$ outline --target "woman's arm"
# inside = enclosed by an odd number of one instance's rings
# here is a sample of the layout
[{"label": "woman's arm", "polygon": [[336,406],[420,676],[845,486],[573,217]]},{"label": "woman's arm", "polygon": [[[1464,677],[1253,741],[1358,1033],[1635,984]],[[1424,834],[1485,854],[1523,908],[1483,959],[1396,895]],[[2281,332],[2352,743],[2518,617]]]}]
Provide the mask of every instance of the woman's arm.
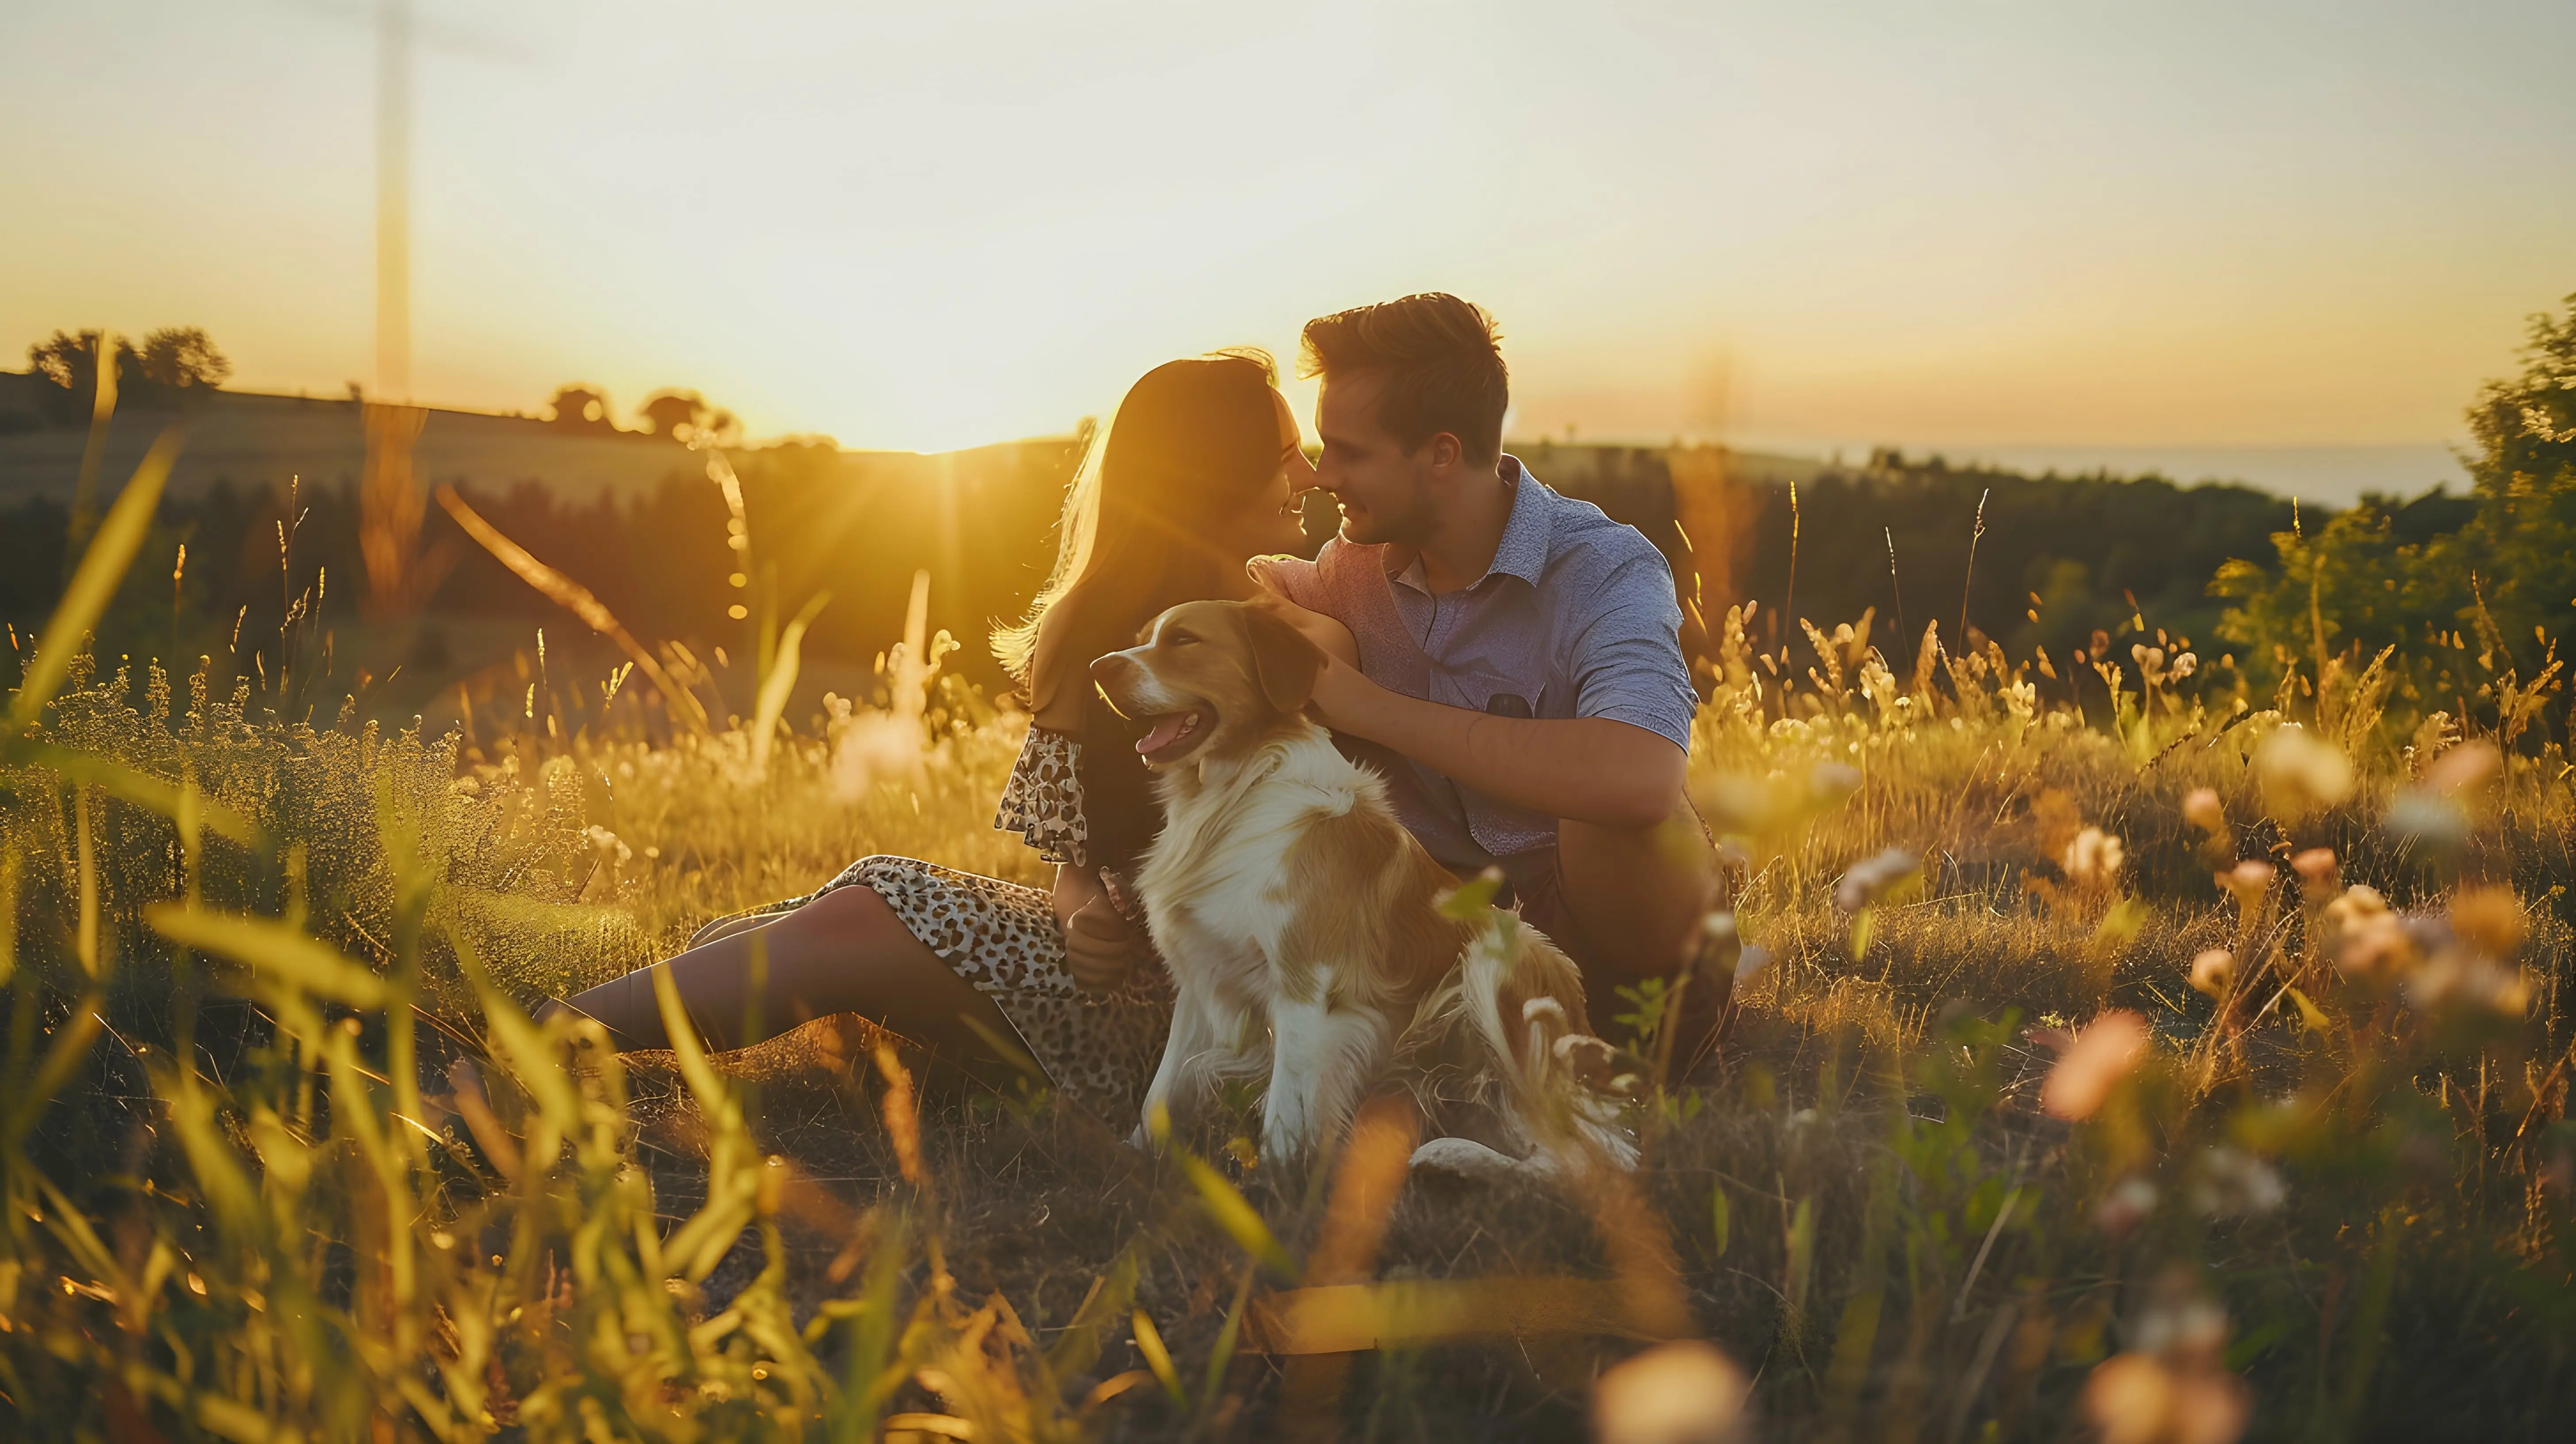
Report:
[{"label": "woman's arm", "polygon": [[1054,909],[1064,937],[1067,971],[1088,991],[1111,991],[1126,981],[1142,949],[1139,932],[1119,914],[1098,877],[1086,867],[1059,864],[1053,891]]}]

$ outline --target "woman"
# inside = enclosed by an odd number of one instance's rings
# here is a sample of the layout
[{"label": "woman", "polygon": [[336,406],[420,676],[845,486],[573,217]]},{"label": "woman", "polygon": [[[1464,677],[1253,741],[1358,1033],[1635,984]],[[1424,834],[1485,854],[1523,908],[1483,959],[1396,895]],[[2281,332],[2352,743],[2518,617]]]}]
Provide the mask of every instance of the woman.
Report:
[{"label": "woman", "polygon": [[[856,1012],[972,1068],[994,1060],[990,1039],[1017,1040],[1059,1090],[1115,1122],[1133,1119],[1162,1048],[1171,1010],[1169,983],[1150,951],[1131,885],[1135,865],[1162,822],[1133,733],[1089,685],[1088,663],[1127,644],[1150,617],[1186,599],[1250,596],[1245,560],[1299,543],[1298,501],[1314,477],[1268,356],[1247,351],[1172,362],[1152,370],[1129,391],[1068,490],[1056,568],[1022,623],[997,633],[993,648],[1028,700],[1035,722],[1003,792],[995,826],[1016,830],[1057,869],[1051,893],[896,856],[865,857],[809,897],[711,925],[664,964],[695,1026],[717,1047],[734,1046],[829,1014]],[[648,968],[577,995],[569,1005],[607,1025],[624,1048],[668,1046]],[[765,955],[766,986],[754,988],[754,945]]]}]

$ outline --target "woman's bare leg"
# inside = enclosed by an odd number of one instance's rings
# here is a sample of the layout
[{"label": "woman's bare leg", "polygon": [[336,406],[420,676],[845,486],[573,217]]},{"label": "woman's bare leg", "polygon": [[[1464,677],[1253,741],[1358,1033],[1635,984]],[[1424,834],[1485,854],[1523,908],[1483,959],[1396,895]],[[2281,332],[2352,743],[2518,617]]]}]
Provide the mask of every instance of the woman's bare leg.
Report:
[{"label": "woman's bare leg", "polygon": [[[692,1023],[714,1049],[738,1047],[825,1016],[854,1012],[962,1064],[992,1060],[992,1050],[964,1020],[971,1019],[1007,1041],[1016,1035],[996,1006],[908,932],[882,898],[865,886],[846,886],[752,928],[731,929],[654,967],[668,971]],[[605,1024],[625,1048],[668,1047],[650,967],[603,984],[567,1000],[571,1006]],[[755,953],[765,955],[766,985],[754,989]]]},{"label": "woman's bare leg", "polygon": [[768,926],[789,915],[787,911],[725,918],[705,925],[690,938],[689,947],[695,949],[724,938]]}]

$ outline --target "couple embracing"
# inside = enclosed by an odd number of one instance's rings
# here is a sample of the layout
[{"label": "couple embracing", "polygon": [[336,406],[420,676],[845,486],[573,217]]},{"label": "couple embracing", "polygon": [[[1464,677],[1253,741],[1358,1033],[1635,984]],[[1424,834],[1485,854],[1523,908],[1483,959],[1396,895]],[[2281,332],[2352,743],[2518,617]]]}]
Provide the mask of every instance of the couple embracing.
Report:
[{"label": "couple embracing", "polygon": [[[760,1030],[766,1036],[828,1014],[857,1012],[969,1068],[993,1061],[990,1039],[1016,1040],[1058,1090],[1121,1129],[1133,1125],[1171,1028],[1174,993],[1135,896],[1137,869],[1164,822],[1152,775],[1157,752],[1185,753],[1184,715],[1130,721],[1108,705],[1090,670],[1170,607],[1205,599],[1246,600],[1288,621],[1323,653],[1306,709],[1346,752],[1382,774],[1397,817],[1439,864],[1463,879],[1498,866],[1507,882],[1499,900],[1573,957],[1596,1008],[1619,986],[1676,971],[1712,898],[1715,855],[1683,792],[1694,693],[1680,643],[1682,615],[1667,561],[1641,534],[1549,489],[1500,448],[1508,379],[1490,317],[1454,295],[1425,294],[1337,313],[1304,328],[1301,361],[1320,381],[1316,464],[1266,357],[1247,352],[1169,362],[1134,384],[1070,488],[1055,571],[1023,622],[994,640],[1035,717],[995,819],[1057,866],[1051,893],[890,855],[862,858],[813,895],[708,926],[665,968],[693,1023],[715,1047],[747,1041],[755,932],[766,961]],[[668,1044],[648,968],[571,998],[626,1048]],[[1277,554],[1299,543],[1299,498],[1314,486],[1336,498],[1340,529],[1312,562]]]}]

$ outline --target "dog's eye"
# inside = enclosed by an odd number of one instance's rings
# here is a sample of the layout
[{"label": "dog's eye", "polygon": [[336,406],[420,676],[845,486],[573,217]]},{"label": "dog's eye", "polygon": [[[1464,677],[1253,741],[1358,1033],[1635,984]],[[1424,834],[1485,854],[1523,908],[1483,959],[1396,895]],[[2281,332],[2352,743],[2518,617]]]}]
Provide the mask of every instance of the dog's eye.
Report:
[{"label": "dog's eye", "polygon": [[1166,635],[1164,641],[1169,645],[1176,646],[1195,645],[1201,640],[1194,635],[1184,632],[1173,632]]}]

